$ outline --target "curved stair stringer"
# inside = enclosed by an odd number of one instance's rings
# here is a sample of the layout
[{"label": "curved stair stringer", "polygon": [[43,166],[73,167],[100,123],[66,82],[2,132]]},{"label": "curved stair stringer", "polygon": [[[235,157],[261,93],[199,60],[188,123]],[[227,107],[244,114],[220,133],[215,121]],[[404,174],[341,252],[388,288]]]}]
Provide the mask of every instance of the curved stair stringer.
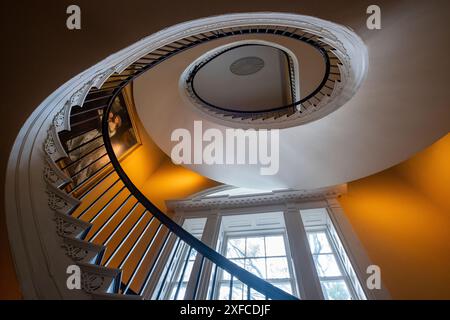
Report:
[{"label": "curved stair stringer", "polygon": [[[48,136],[44,148],[49,158],[55,162],[60,159],[68,157],[59,139],[58,134],[62,131],[71,131],[70,122],[70,116],[72,108],[77,106],[82,107],[87,96],[91,89],[94,88],[100,89],[107,79],[115,72],[115,68],[110,68],[105,71],[101,72],[77,89],[65,103],[63,106],[54,117],[48,132]],[[55,171],[58,171],[57,166]]]},{"label": "curved stair stringer", "polygon": [[55,213],[55,218],[57,233],[62,239],[61,247],[65,249],[65,254],[73,260],[80,268],[82,276],[82,289],[87,293],[99,297],[106,298],[112,293],[111,300],[120,291],[121,270],[109,268],[100,265],[106,247],[83,240],[91,228],[91,224],[75,218],[69,215],[81,204],[79,200],[59,189],[73,181],[57,166],[55,162],[68,156],[59,138],[59,132],[64,131],[71,131],[70,116],[73,107],[83,107],[85,100],[92,88],[100,89],[110,76],[115,73],[118,67],[112,67],[99,73],[76,90],[56,114],[47,132],[47,137],[44,144],[45,160],[44,179],[48,186],[49,206]]},{"label": "curved stair stringer", "polygon": [[[120,287],[120,270],[108,268],[99,265],[106,247],[83,240],[93,225],[71,216],[72,212],[80,205],[80,201],[62,190],[64,186],[72,182],[71,178],[61,171],[56,162],[68,156],[59,138],[59,132],[64,131],[70,131],[70,115],[72,108],[77,106],[82,107],[91,89],[99,89],[112,74],[117,71],[115,65],[124,59],[115,57],[111,66],[94,72],[91,78],[83,76],[90,70],[70,81],[79,83],[71,86],[71,94],[63,91],[61,99],[57,94],[65,85],[44,101],[35,113],[39,112],[33,122],[27,129],[28,133],[22,137],[19,133],[18,140],[22,139],[20,147],[24,149],[24,145],[32,145],[30,153],[36,148],[36,152],[41,154],[42,168],[33,174],[39,174],[42,178],[44,185],[42,201],[46,199],[50,217],[47,218],[46,210],[35,210],[40,217],[31,217],[33,210],[26,210],[31,216],[26,218],[37,220],[43,219],[54,221],[54,235],[59,237],[59,241],[49,240],[50,244],[45,244],[45,240],[31,242],[42,247],[43,266],[36,277],[30,275],[28,280],[23,274],[19,276],[25,298],[53,299],[57,298],[70,299],[91,299],[96,296],[105,298],[111,293],[113,300]],[[69,290],[66,286],[66,267],[72,264],[80,266],[82,282],[82,290]],[[15,256],[16,264],[25,269],[37,269],[35,259],[31,257],[28,263],[22,263],[26,260],[25,253],[21,252],[22,256]],[[46,223],[37,222],[36,230],[43,226],[47,229]],[[55,282],[52,290],[45,281]],[[37,147],[40,143],[35,142],[42,138],[42,148]],[[27,176],[22,168],[18,175]],[[15,215],[19,208],[14,208],[11,214]],[[47,238],[52,238],[51,234],[45,231]],[[43,130],[47,130],[43,136],[38,133]],[[21,246],[30,246],[22,240]],[[41,127],[37,126],[38,120],[42,122]],[[58,249],[65,258],[59,257]],[[18,222],[32,226],[33,223]],[[29,249],[37,253],[39,250]],[[42,286],[38,284],[42,278]],[[16,176],[13,180],[20,180]],[[12,243],[21,241],[13,240]],[[13,229],[19,229],[18,225]]]},{"label": "curved stair stringer", "polygon": [[[121,279],[121,270],[107,267],[100,265],[105,251],[106,247],[84,240],[92,226],[92,224],[70,216],[82,202],[60,189],[60,188],[73,180],[60,170],[55,161],[68,156],[65,152],[59,138],[58,133],[64,130],[70,131],[70,111],[72,107],[83,105],[84,100],[93,86],[99,88],[115,70],[111,69],[104,73],[90,81],[75,93],[72,97],[56,115],[47,133],[46,143],[44,147],[45,154],[44,179],[47,184],[48,203],[50,208],[55,212],[56,232],[61,238],[62,242],[61,246],[69,258],[80,267],[81,275],[81,289],[93,299],[116,299],[126,297],[119,294]],[[140,295],[125,298],[134,299],[141,299]],[[48,141],[52,141],[53,148],[49,149]]]},{"label": "curved stair stringer", "polygon": [[91,228],[91,224],[71,216],[72,212],[80,205],[80,201],[60,189],[73,181],[55,164],[58,160],[69,157],[59,138],[59,132],[71,130],[70,119],[71,110],[75,107],[83,107],[86,98],[92,89],[100,89],[112,74],[119,75],[125,71],[128,66],[145,54],[146,49],[140,48],[130,57],[122,59],[118,63],[102,72],[98,73],[79,87],[75,91],[54,116],[48,129],[44,145],[44,180],[47,185],[48,203],[49,207],[55,213],[56,232],[60,237],[62,242],[61,247],[65,250],[65,254],[76,264],[80,267],[82,278],[82,288],[92,299],[143,299],[138,295],[119,295],[121,275],[121,270],[105,267],[100,265],[106,247],[94,244],[84,239]]}]

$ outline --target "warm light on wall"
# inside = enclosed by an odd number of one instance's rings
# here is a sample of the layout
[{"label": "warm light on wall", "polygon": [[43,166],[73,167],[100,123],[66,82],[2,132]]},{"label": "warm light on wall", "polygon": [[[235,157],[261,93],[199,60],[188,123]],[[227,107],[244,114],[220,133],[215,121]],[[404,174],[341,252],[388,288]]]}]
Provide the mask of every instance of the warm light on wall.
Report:
[{"label": "warm light on wall", "polygon": [[450,135],[448,135],[409,160],[395,167],[380,173],[348,184],[348,193],[340,199],[341,205],[363,245],[373,262],[381,267],[383,280],[394,299],[450,299],[450,263],[448,234],[450,229],[450,208],[448,204],[450,197]]},{"label": "warm light on wall", "polygon": [[447,135],[409,160],[398,166],[398,172],[410,183],[419,189],[429,197],[439,206],[450,212],[450,134]]},{"label": "warm light on wall", "polygon": [[168,158],[150,178],[145,184],[142,189],[142,192],[154,203],[162,210],[166,210],[165,201],[171,199],[180,199],[205,189],[218,185],[218,183],[208,179],[196,173],[181,166],[176,166]]}]

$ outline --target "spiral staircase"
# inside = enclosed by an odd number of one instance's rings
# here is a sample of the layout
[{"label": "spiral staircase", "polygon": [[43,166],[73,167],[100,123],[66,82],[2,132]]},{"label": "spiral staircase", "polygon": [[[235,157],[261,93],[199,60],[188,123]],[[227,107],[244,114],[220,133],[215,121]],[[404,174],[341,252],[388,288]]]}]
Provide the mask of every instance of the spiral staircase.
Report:
[{"label": "spiral staircase", "polygon": [[[220,116],[249,121],[270,121],[282,117],[297,117],[314,112],[320,106],[322,99],[332,96],[340,89],[341,75],[341,61],[334,53],[334,49],[321,41],[321,37],[301,29],[268,25],[251,25],[210,31],[184,37],[146,53],[120,70],[111,70],[95,78],[75,93],[55,117],[48,133],[44,148],[46,161],[45,176],[49,191],[49,205],[56,213],[56,231],[62,239],[66,254],[82,269],[82,289],[93,298],[126,299],[160,298],[169,270],[174,262],[177,249],[181,246],[189,246],[189,253],[196,252],[201,258],[197,274],[191,275],[190,280],[195,283],[192,290],[184,295],[186,299],[215,299],[215,283],[218,272],[224,271],[230,274],[230,299],[233,280],[246,284],[249,300],[253,289],[267,299],[298,299],[239,267],[189,233],[158,208],[135,186],[122,167],[111,141],[109,126],[111,107],[115,98],[138,77],[160,63],[166,63],[172,56],[203,43],[222,38],[245,34],[271,34],[295,39],[313,45],[322,55],[326,63],[326,73],[319,87],[308,96],[290,105],[278,109],[243,115],[229,110],[218,110],[212,106],[207,111]],[[207,277],[211,283],[208,293],[199,297],[198,286],[201,279]],[[79,137],[96,129],[100,120],[102,125],[101,133],[95,134],[87,141],[77,142]],[[89,170],[91,166],[102,162],[101,167],[95,170]],[[180,284],[186,270],[186,261],[179,279]],[[80,162],[88,157],[92,159],[87,163]],[[179,284],[174,298],[181,288]],[[70,148],[67,141],[71,141]]]},{"label": "spiral staircase", "polygon": [[[435,28],[435,20],[444,25],[445,19],[438,20],[433,13],[442,9],[414,4],[415,9],[384,16],[382,32],[365,30],[365,17],[361,10],[361,26],[330,15],[329,19],[352,25],[355,30],[314,17],[275,12],[243,13],[217,16],[181,23],[155,33],[108,57],[69,80],[45,99],[34,111],[23,125],[10,152],[5,183],[5,206],[9,240],[23,297],[27,299],[167,299],[167,283],[175,281],[175,294],[170,299],[218,299],[217,281],[223,281],[222,273],[229,273],[230,289],[234,282],[242,282],[247,289],[247,299],[253,299],[253,292],[266,299],[298,299],[236,265],[183,228],[179,221],[156,205],[125,168],[126,159],[117,154],[110,128],[110,112],[117,98],[134,85],[137,112],[147,132],[162,151],[168,155],[167,131],[189,123],[196,116],[225,128],[280,128],[292,143],[282,150],[289,162],[281,163],[281,174],[263,181],[275,190],[280,180],[285,187],[294,187],[308,190],[355,180],[379,172],[408,158],[448,132],[448,102],[443,61],[445,42],[440,41],[446,28]],[[325,71],[319,84],[308,94],[300,94],[296,84],[295,63],[290,63],[289,77],[293,100],[289,105],[249,112],[217,107],[202,100],[195,90],[194,81],[197,72],[225,50],[254,39],[305,44],[321,56]],[[183,95],[184,105],[168,98],[166,105],[145,98],[152,95],[145,90],[170,66],[192,52],[194,58],[177,70],[173,88]],[[187,166],[202,176],[231,185],[238,185],[235,181],[246,180],[244,187],[251,188],[262,183],[252,170],[212,170],[210,166]],[[69,265],[77,265],[81,271],[81,290],[70,290],[66,283]],[[197,256],[192,273],[179,254],[181,248]],[[435,39],[439,49],[425,51],[417,36]],[[182,293],[180,281],[188,275],[188,291]],[[174,280],[172,270],[175,263],[180,272]],[[168,113],[177,121],[166,123]],[[186,106],[192,107],[184,114],[179,111]],[[158,92],[165,83],[151,88]],[[417,74],[427,74],[430,78],[421,78]],[[180,68],[186,71],[180,79]]]},{"label": "spiral staircase", "polygon": [[[360,39],[347,28],[312,17],[274,13],[228,15],[187,22],[161,31],[109,57],[74,78],[57,90],[42,103],[24,126],[11,155],[10,185],[7,208],[10,212],[13,228],[11,243],[17,247],[18,270],[27,298],[100,299],[218,299],[218,283],[224,273],[229,274],[229,300],[232,296],[233,281],[244,284],[249,301],[256,296],[271,299],[293,300],[299,298],[258,277],[237,265],[187,231],[167,213],[158,208],[135,184],[128,174],[113,142],[114,134],[111,129],[113,105],[142,75],[152,73],[156,67],[171,64],[177,56],[208,44],[220,44],[215,48],[193,62],[181,77],[181,89],[197,111],[221,123],[231,124],[235,127],[256,128],[296,126],[324,117],[344,104],[358,88],[366,72],[366,50]],[[243,42],[261,41],[252,39],[284,39],[310,47],[320,58],[324,71],[315,88],[301,97],[296,76],[294,57],[290,58],[288,72],[292,101],[287,105],[247,112],[230,108],[217,107],[202,100],[195,91],[193,80],[197,72],[212,59]],[[67,289],[67,265],[77,265],[81,271],[81,289],[76,292]],[[187,267],[188,261],[180,257],[180,250],[197,256],[191,272]],[[167,295],[169,283],[176,288],[173,295]],[[181,292],[182,282],[188,280],[186,292]],[[174,264],[181,271],[174,277]],[[44,201],[48,203],[48,210],[41,209]]]}]

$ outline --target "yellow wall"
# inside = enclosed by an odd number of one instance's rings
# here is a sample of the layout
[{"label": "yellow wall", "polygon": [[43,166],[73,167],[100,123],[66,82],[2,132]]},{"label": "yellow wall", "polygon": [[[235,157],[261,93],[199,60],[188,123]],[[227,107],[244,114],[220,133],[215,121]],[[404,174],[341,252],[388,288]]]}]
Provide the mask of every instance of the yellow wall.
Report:
[{"label": "yellow wall", "polygon": [[141,145],[127,156],[125,159],[121,160],[121,164],[127,174],[136,186],[141,187],[149,178],[167,157],[158,147],[148,135],[139,117],[137,117],[132,96],[132,87],[130,86],[125,87],[126,93],[126,97],[129,102],[128,105],[130,113],[134,114],[133,119],[141,141]]},{"label": "yellow wall", "polygon": [[414,157],[398,166],[398,173],[421,192],[437,205],[445,209],[447,213],[450,212],[450,133],[438,141],[429,148],[418,154]]},{"label": "yellow wall", "polygon": [[450,299],[450,169],[450,134],[402,164],[380,173],[348,184],[348,193],[340,198],[340,202],[355,231],[373,262],[381,267],[383,281],[394,299]]},{"label": "yellow wall", "polygon": [[165,200],[176,199],[180,199],[186,197],[195,193],[218,185],[218,183],[212,180],[210,180],[198,174],[183,167],[174,165],[168,157],[158,169],[142,187],[142,192],[157,206],[162,210],[166,212]]}]

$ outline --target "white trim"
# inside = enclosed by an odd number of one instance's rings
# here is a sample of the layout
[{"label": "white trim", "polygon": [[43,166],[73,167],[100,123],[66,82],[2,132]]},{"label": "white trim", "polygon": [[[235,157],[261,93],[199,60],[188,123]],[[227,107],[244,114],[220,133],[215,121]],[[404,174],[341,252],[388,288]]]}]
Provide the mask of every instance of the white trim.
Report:
[{"label": "white trim", "polygon": [[[273,191],[262,194],[230,196],[226,195],[220,196],[202,197],[197,194],[193,197],[179,200],[166,200],[166,207],[172,210],[196,211],[201,210],[214,209],[218,207],[223,208],[236,208],[251,207],[261,205],[271,205],[283,203],[310,200],[322,200],[327,198],[325,197],[336,197],[346,192],[346,184],[333,187],[323,188],[315,190],[296,190],[290,189]],[[217,191],[221,189],[213,189]]]},{"label": "white trim", "polygon": [[309,300],[323,300],[323,296],[319,279],[315,270],[314,262],[311,254],[305,229],[298,209],[296,206],[288,205],[288,207],[284,213],[285,221],[287,228],[289,242],[289,246],[296,249],[295,250],[291,249],[293,259],[296,273],[296,278],[298,282],[298,286],[301,291],[301,298]]},{"label": "white trim", "polygon": [[[200,277],[197,290],[197,295],[195,298],[198,300],[206,300],[208,291],[210,277],[213,265],[205,258],[204,263],[202,269],[200,269],[201,258],[200,255],[197,255],[194,263],[188,283],[186,289],[185,300],[190,300],[194,299],[194,290],[197,279],[198,274],[200,274]],[[218,233],[217,231],[220,227],[220,220],[217,215],[212,215],[208,217],[203,230],[201,241],[212,248],[216,248],[215,247],[218,237]]]}]

